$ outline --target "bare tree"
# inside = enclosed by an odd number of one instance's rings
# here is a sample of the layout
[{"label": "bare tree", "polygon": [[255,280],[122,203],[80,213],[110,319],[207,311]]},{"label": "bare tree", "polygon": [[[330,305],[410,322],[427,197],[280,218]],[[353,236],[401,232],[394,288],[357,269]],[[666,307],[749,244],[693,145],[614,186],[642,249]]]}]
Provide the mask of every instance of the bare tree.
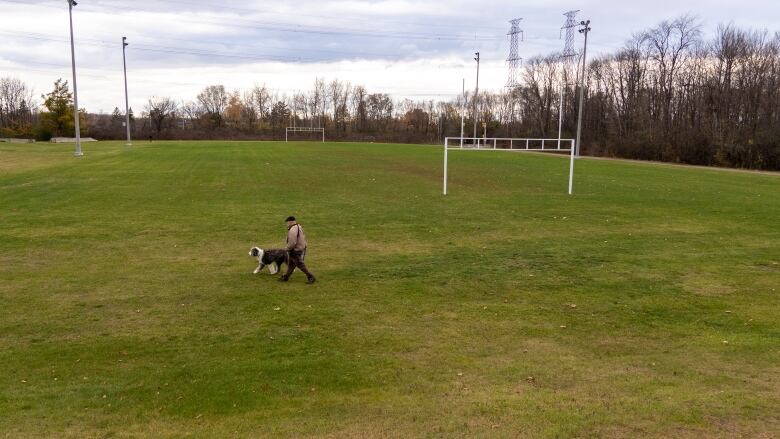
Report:
[{"label": "bare tree", "polygon": [[532,115],[536,122],[538,133],[543,136],[547,135],[551,127],[554,96],[553,86],[555,81],[558,65],[557,60],[560,58],[556,55],[552,55],[545,57],[535,57],[528,60],[523,70],[523,78],[526,84],[526,102],[529,107],[527,113]]},{"label": "bare tree", "polygon": [[178,106],[175,101],[168,97],[151,97],[144,108],[149,118],[151,124],[158,136],[166,126],[166,122],[172,121],[175,117]]},{"label": "bare tree", "polygon": [[259,120],[267,119],[269,115],[271,103],[271,98],[268,90],[265,85],[259,86],[255,85],[249,94],[249,98],[245,99],[245,100],[248,105],[251,101],[251,106],[254,112],[256,113]]},{"label": "bare tree", "polygon": [[658,110],[663,123],[661,132],[667,135],[671,133],[671,124],[672,118],[671,105],[675,89],[675,82],[677,74],[694,47],[698,43],[701,34],[700,25],[695,17],[686,15],[671,21],[663,21],[657,26],[644,33],[644,40],[650,50],[650,55],[656,69],[657,75],[656,79],[658,87],[659,106]]},{"label": "bare tree", "polygon": [[218,127],[222,126],[225,110],[228,104],[228,95],[223,85],[213,85],[205,88],[197,97],[197,98],[203,109],[206,116],[210,119],[214,126]]},{"label": "bare tree", "polygon": [[34,103],[33,92],[26,84],[17,78],[4,77],[0,79],[0,130],[4,130],[12,135],[21,134],[25,131],[29,131],[29,127],[32,122],[32,115],[36,104]]}]

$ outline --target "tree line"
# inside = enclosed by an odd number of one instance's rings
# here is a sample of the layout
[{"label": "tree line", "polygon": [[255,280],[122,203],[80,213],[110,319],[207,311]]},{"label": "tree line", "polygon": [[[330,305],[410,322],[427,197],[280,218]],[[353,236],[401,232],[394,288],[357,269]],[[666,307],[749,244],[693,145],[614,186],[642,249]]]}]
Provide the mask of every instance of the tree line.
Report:
[{"label": "tree line", "polygon": [[[585,68],[582,154],[707,165],[780,170],[780,33],[739,28],[732,25],[720,26],[715,35],[706,39],[695,17],[684,16],[661,23],[631,37],[620,50],[589,60]],[[168,97],[149,97],[139,117],[131,113],[131,127],[135,138],[172,139],[284,139],[286,126],[325,127],[328,140],[440,143],[445,136],[460,136],[462,112],[465,118],[466,136],[470,136],[475,117],[480,126],[479,137],[558,137],[559,101],[563,102],[562,137],[575,137],[581,64],[564,62],[558,53],[533,57],[523,65],[519,87],[498,92],[485,91],[476,96],[470,93],[448,100],[397,100],[384,93],[371,93],[364,87],[335,79],[327,81],[318,77],[309,91],[281,94],[261,84],[248,90],[228,90],[222,85],[207,86],[193,100],[180,102]],[[67,82],[59,80],[39,110],[28,87],[18,79],[0,78],[0,137],[28,136],[42,139],[54,135],[72,136],[73,107]],[[123,112],[116,108],[112,114],[91,114],[81,111],[83,133],[101,139],[122,139],[125,133]],[[307,134],[296,134],[296,138],[306,138]]]}]

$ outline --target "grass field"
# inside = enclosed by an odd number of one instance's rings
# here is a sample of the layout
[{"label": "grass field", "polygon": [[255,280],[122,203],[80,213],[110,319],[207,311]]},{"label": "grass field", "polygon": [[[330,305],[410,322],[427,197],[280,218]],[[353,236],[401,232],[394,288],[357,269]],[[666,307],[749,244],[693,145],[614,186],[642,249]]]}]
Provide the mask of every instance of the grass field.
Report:
[{"label": "grass field", "polygon": [[[566,196],[567,159],[529,154],[455,152],[450,155],[450,196],[441,196],[441,147],[307,143],[156,142],[127,149],[119,143],[87,144],[83,160],[72,158],[72,145],[0,145],[0,436],[11,437],[599,437],[779,437],[780,429],[780,176],[582,159],[577,164],[574,197]],[[276,248],[284,242],[284,217],[297,214],[311,242],[307,261],[321,282],[309,287],[300,272],[284,285],[268,274],[251,276],[255,264],[246,254],[252,244]]]}]

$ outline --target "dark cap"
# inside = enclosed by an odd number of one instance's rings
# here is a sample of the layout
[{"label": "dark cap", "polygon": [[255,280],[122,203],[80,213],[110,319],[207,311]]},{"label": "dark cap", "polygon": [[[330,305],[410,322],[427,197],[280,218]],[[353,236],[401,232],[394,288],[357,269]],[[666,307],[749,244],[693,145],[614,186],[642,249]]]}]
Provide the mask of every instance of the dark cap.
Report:
[{"label": "dark cap", "polygon": [[293,216],[289,216],[285,221],[287,222],[292,221],[296,221],[296,218]]}]

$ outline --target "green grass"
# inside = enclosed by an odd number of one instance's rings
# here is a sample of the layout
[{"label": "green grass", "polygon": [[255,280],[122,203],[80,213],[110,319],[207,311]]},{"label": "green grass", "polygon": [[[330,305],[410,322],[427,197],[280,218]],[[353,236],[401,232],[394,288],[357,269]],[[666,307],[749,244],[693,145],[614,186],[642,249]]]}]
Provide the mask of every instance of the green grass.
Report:
[{"label": "green grass", "polygon": [[[452,152],[450,196],[441,196],[441,148],[397,145],[209,142],[158,142],[127,149],[119,143],[86,144],[84,159],[72,158],[72,145],[0,145],[0,436],[24,437],[572,437],[777,437],[780,433],[780,176],[583,159],[577,162],[574,197],[566,196],[567,159],[527,154]],[[253,277],[249,246],[279,247],[283,242],[285,216],[298,215],[311,242],[308,263],[321,282],[309,287],[300,273],[285,285],[266,273]]]}]

